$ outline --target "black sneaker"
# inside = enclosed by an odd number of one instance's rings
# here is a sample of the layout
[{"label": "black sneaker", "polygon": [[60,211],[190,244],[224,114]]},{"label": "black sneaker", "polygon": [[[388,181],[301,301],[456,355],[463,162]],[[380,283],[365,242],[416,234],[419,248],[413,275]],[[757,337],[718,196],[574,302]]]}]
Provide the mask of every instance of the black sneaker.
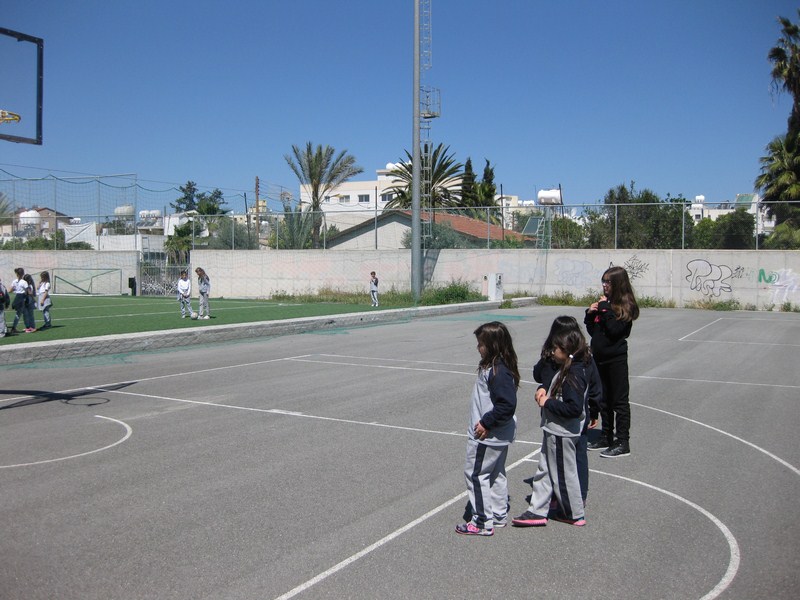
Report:
[{"label": "black sneaker", "polygon": [[602,450],[608,448],[612,445],[607,438],[601,437],[595,441],[588,444],[587,446],[588,450]]},{"label": "black sneaker", "polygon": [[626,456],[630,455],[630,450],[629,446],[627,442],[616,442],[615,444],[600,453],[600,456],[606,458],[614,458],[619,457]]}]

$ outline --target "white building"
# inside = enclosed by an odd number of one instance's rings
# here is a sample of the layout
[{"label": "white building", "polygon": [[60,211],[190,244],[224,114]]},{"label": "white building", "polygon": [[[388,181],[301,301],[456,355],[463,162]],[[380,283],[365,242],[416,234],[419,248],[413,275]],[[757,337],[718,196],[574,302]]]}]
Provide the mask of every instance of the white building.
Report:
[{"label": "white building", "polygon": [[[350,181],[343,183],[322,200],[322,209],[325,214],[325,220],[328,227],[334,225],[340,230],[344,230],[382,213],[388,202],[392,200],[393,196],[389,189],[395,185],[394,178],[389,175],[390,171],[395,168],[394,164],[388,163],[385,168],[376,171],[377,176],[376,180],[362,181]],[[306,184],[300,187],[300,205],[306,205],[311,203],[311,194],[310,189]]]}]

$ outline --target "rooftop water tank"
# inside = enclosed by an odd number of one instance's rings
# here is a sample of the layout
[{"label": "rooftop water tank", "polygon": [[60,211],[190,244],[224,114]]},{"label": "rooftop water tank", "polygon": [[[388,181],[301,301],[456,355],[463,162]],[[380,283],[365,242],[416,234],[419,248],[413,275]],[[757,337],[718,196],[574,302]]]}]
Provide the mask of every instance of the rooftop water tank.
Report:
[{"label": "rooftop water tank", "polygon": [[130,204],[126,204],[116,207],[114,210],[114,215],[117,217],[133,217],[135,213],[134,210],[134,206]]},{"label": "rooftop water tank", "polygon": [[34,210],[27,210],[20,213],[19,218],[21,225],[38,225],[41,221],[41,216],[38,211]]},{"label": "rooftop water tank", "polygon": [[561,193],[560,189],[551,189],[549,190],[540,190],[537,194],[537,200],[540,205],[562,205]]}]

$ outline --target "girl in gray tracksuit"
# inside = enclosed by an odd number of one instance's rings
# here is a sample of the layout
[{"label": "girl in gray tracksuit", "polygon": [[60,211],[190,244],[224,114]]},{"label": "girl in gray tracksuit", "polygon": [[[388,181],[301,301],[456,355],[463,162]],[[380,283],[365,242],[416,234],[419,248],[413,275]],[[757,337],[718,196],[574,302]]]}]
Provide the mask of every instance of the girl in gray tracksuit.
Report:
[{"label": "girl in gray tracksuit", "polygon": [[210,279],[203,268],[197,267],[195,271],[198,277],[199,306],[198,311],[198,318],[203,319],[210,319],[209,297],[210,289]]},{"label": "girl in gray tracksuit", "polygon": [[471,400],[466,457],[464,471],[471,510],[471,520],[456,526],[456,532],[463,535],[492,536],[494,527],[502,527],[506,525],[508,507],[508,495],[505,465],[509,445],[514,441],[516,430],[516,393],[520,379],[517,364],[517,358],[509,332],[501,322],[491,322],[480,326],[474,332],[481,358]]},{"label": "girl in gray tracksuit", "polygon": [[547,525],[551,502],[555,498],[561,510],[551,515],[554,519],[579,526],[585,525],[584,505],[576,460],[576,446],[587,420],[587,397],[592,371],[591,353],[579,328],[571,328],[553,336],[552,343],[552,359],[560,367],[546,392],[543,388],[537,390],[536,401],[541,409],[541,426],[543,430],[542,448],[537,470],[533,479],[533,489],[529,509],[511,522],[518,527],[542,526]]}]

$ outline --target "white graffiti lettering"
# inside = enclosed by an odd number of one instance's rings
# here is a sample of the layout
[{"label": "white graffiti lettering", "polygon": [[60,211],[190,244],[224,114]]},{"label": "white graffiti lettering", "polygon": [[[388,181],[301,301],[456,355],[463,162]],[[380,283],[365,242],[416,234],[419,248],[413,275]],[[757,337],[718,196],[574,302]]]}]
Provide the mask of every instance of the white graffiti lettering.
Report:
[{"label": "white graffiti lettering", "polygon": [[703,259],[695,259],[686,264],[689,273],[686,278],[690,285],[690,289],[698,291],[707,296],[719,297],[724,292],[730,293],[732,289],[728,280],[732,277],[732,272],[731,268],[725,265],[714,265]]}]

